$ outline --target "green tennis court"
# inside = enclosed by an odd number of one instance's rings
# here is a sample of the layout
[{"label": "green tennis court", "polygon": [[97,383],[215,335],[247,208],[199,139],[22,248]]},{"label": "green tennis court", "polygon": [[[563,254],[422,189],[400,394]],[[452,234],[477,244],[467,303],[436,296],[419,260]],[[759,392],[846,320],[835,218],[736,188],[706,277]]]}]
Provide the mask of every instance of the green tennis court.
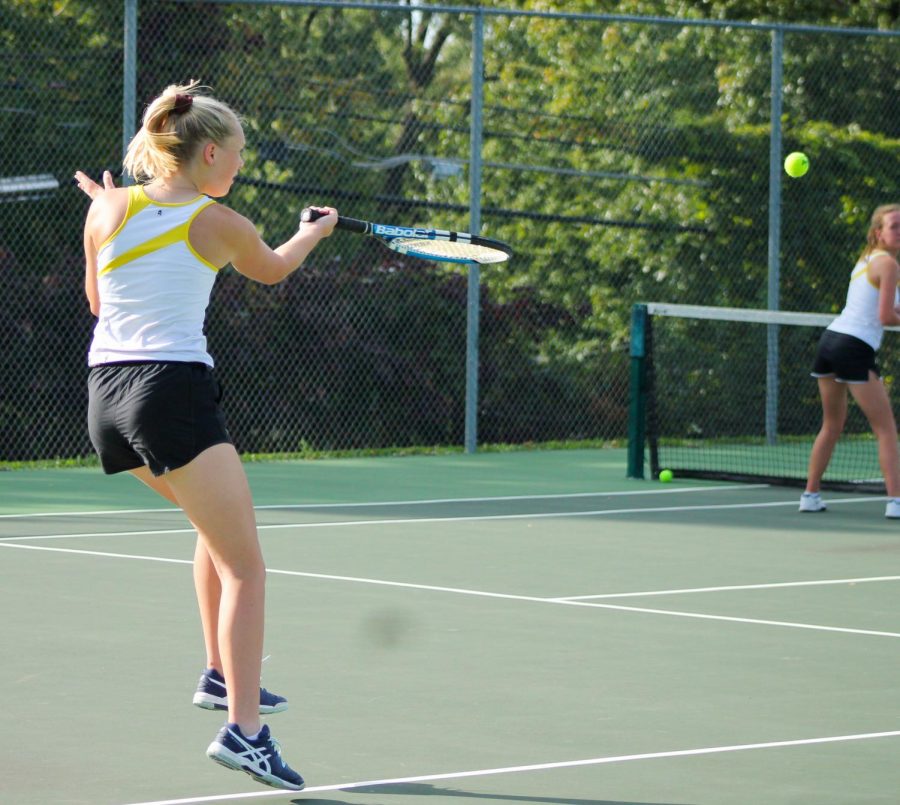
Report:
[{"label": "green tennis court", "polygon": [[884,520],[881,497],[831,493],[827,514],[800,515],[796,489],[676,480],[670,485],[626,479],[626,452],[584,450],[248,464],[269,575],[264,685],[290,698],[290,710],[269,719],[290,763],[308,780],[304,793],[274,792],[212,763],[203,755],[222,718],[189,703],[204,659],[191,582],[192,532],[184,517],[128,477],[105,478],[95,469],[17,471],[0,474],[0,572],[4,602],[0,672],[6,715],[0,800],[17,805],[116,805],[271,801],[361,805],[458,805],[483,802],[576,805],[714,805],[894,803],[900,789],[898,700],[900,523]]}]

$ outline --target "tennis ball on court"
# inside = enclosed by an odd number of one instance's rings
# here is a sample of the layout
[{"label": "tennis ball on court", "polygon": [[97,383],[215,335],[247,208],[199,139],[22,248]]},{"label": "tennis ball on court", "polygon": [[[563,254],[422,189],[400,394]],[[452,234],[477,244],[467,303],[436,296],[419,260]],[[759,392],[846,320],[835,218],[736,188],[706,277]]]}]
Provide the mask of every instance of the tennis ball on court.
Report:
[{"label": "tennis ball on court", "polygon": [[672,471],[668,469],[663,469],[659,474],[659,478],[660,482],[667,483],[673,481],[674,475]]},{"label": "tennis ball on court", "polygon": [[794,178],[799,178],[806,174],[809,168],[809,159],[803,152],[792,152],[786,158],[784,164],[784,168],[787,174]]}]

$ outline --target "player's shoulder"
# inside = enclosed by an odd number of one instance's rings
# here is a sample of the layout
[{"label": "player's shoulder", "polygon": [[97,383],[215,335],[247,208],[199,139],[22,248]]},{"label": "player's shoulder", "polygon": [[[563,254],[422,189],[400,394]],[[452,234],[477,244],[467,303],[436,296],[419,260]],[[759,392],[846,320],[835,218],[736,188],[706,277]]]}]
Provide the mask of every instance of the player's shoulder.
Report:
[{"label": "player's shoulder", "polygon": [[899,267],[897,257],[886,251],[882,250],[876,250],[869,255],[868,264],[870,270],[881,271],[897,271]]},{"label": "player's shoulder", "polygon": [[199,213],[197,220],[209,227],[219,231],[221,235],[226,237],[234,235],[241,236],[251,231],[255,234],[256,230],[252,222],[246,217],[234,210],[213,200],[215,202],[208,205]]},{"label": "player's shoulder", "polygon": [[259,235],[253,223],[244,216],[229,207],[218,203],[210,204],[200,211],[190,226],[190,239],[195,248],[215,265],[223,265],[234,260],[236,256],[256,247],[259,240]]},{"label": "player's shoulder", "polygon": [[101,191],[93,197],[86,220],[86,230],[92,233],[96,243],[101,243],[117,230],[126,217],[129,204],[129,188],[109,188]]},{"label": "player's shoulder", "polygon": [[887,252],[880,251],[870,254],[866,269],[866,273],[870,282],[880,288],[888,288],[895,287],[900,275],[900,266],[894,256]]},{"label": "player's shoulder", "polygon": [[128,187],[117,187],[104,189],[97,193],[92,200],[91,206],[100,209],[115,207],[127,207],[131,191]]}]

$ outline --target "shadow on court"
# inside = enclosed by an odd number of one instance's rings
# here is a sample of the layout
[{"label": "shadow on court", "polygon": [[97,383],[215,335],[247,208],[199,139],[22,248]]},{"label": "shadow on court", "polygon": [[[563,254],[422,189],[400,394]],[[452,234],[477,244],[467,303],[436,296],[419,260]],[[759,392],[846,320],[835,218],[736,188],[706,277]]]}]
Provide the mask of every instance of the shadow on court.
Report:
[{"label": "shadow on court", "polygon": [[[515,803],[542,803],[548,805],[691,805],[688,803],[654,802],[575,798],[569,797],[536,796],[494,793],[476,793],[453,788],[446,788],[420,783],[400,783],[396,784],[364,786],[352,789],[352,794],[428,796],[466,798],[473,800],[491,800]],[[304,798],[292,800],[292,805],[352,805],[346,801],[336,799]],[[363,805],[356,801],[353,805]]]}]

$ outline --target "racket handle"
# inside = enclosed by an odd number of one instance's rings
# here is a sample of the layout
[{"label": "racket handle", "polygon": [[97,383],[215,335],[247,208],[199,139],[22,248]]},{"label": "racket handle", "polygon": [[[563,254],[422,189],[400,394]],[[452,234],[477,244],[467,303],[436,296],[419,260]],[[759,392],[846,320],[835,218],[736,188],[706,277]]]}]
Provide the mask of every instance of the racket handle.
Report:
[{"label": "racket handle", "polygon": [[[369,225],[367,222],[348,217],[338,216],[336,228],[363,234],[369,232]],[[323,217],[327,214],[315,209],[308,207],[302,210],[300,217],[301,222],[313,222]]]}]

